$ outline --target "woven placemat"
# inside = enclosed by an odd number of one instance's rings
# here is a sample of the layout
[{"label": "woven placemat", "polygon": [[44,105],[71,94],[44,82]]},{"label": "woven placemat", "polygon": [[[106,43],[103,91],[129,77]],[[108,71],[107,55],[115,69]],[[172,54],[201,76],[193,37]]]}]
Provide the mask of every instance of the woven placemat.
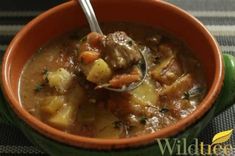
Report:
[{"label": "woven placemat", "polygon": [[[235,0],[168,0],[169,2],[174,4],[188,11],[206,25],[209,30],[215,37],[220,45],[222,52],[231,54],[235,56]],[[0,55],[2,55],[10,41],[14,36],[22,27],[24,25],[40,13],[58,4],[63,2],[63,0],[52,0],[54,1],[42,0],[38,1],[32,0],[17,1],[13,0],[0,0]],[[32,145],[17,128],[0,122],[0,155],[47,155]],[[221,114],[214,118],[206,128],[202,132],[199,138],[201,142],[202,141],[209,144],[213,136],[217,133],[226,130],[235,128],[235,105],[230,108]],[[228,143],[232,144],[235,148],[235,137],[234,132],[231,138]],[[235,153],[231,155],[235,155]]]}]

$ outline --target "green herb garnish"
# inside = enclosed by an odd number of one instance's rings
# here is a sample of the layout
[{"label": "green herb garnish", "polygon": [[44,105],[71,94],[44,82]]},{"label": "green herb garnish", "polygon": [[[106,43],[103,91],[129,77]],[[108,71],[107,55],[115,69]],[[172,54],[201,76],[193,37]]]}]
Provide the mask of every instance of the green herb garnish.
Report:
[{"label": "green herb garnish", "polygon": [[203,87],[196,87],[192,88],[189,92],[190,94],[190,97],[193,97],[201,95],[205,90]]},{"label": "green herb garnish", "polygon": [[147,121],[147,117],[145,116],[141,116],[139,119],[139,121],[140,123],[145,125]]},{"label": "green herb garnish", "polygon": [[48,73],[48,69],[46,68],[44,68],[42,72],[43,75],[47,75]]},{"label": "green herb garnish", "polygon": [[43,89],[43,85],[41,84],[37,84],[34,89],[35,92],[39,92]]},{"label": "green herb garnish", "polygon": [[204,88],[202,87],[195,87],[193,88],[188,91],[184,92],[182,99],[190,100],[188,99],[195,97],[202,95],[203,91],[204,93]]},{"label": "green herb garnish", "polygon": [[154,59],[154,61],[156,64],[160,64],[160,57],[158,56],[157,55]]},{"label": "green herb garnish", "polygon": [[42,83],[43,87],[45,85],[49,82],[48,77],[48,69],[46,68],[44,68],[42,72],[43,76],[43,79],[46,81]]},{"label": "green herb garnish", "polygon": [[132,46],[133,45],[133,41],[131,40],[130,40],[126,42],[129,44],[127,45]]},{"label": "green herb garnish", "polygon": [[85,36],[79,41],[84,42],[87,40],[87,36]]},{"label": "green herb garnish", "polygon": [[170,109],[164,108],[163,108],[158,112],[163,113],[167,113],[169,110]]},{"label": "green herb garnish", "polygon": [[119,129],[123,126],[123,125],[122,121],[117,121],[113,122],[113,124],[114,128]]},{"label": "green herb garnish", "polygon": [[190,94],[187,90],[186,93],[185,91],[182,98],[188,100],[189,100],[191,95]]}]

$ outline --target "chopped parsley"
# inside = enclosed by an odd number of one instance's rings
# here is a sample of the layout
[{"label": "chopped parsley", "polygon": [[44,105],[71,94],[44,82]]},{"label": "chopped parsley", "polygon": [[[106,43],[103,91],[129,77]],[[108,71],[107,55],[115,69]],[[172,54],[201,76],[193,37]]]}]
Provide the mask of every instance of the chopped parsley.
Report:
[{"label": "chopped parsley", "polygon": [[37,84],[34,89],[35,92],[40,92],[43,88],[43,84]]},{"label": "chopped parsley", "polygon": [[46,68],[44,68],[42,72],[43,75],[47,75],[48,73],[48,69]]},{"label": "chopped parsley", "polygon": [[87,36],[84,36],[81,40],[81,42],[85,42],[87,40]]},{"label": "chopped parsley", "polygon": [[205,88],[199,86],[197,87],[192,88],[189,92],[190,93],[190,97],[194,97],[202,94],[205,90]]},{"label": "chopped parsley", "polygon": [[113,122],[113,124],[114,128],[119,129],[123,126],[123,125],[122,121],[117,121]]},{"label": "chopped parsley", "polygon": [[163,108],[158,112],[163,113],[167,113],[169,110],[170,109],[164,108]]},{"label": "chopped parsley", "polygon": [[184,92],[184,93],[182,98],[188,100],[189,100],[191,95],[190,95],[189,91],[188,91]]},{"label": "chopped parsley", "polygon": [[133,44],[133,42],[134,41],[131,40],[127,41],[127,44],[130,46],[134,45]]},{"label": "chopped parsley", "polygon": [[146,116],[142,116],[139,118],[139,122],[144,125],[145,125],[147,121],[147,117]]},{"label": "chopped parsley", "polygon": [[155,58],[154,56],[154,61],[156,64],[160,64],[160,58],[161,57],[157,56]]},{"label": "chopped parsley", "polygon": [[47,68],[44,68],[42,72],[43,76],[43,79],[46,81],[42,83],[43,87],[45,85],[49,82],[48,79],[48,72],[49,72]]},{"label": "chopped parsley", "polygon": [[189,100],[190,98],[197,97],[201,95],[202,95],[202,93],[206,90],[202,87],[195,87],[193,88],[188,91],[184,92],[183,97],[182,95],[182,99],[184,99]]}]

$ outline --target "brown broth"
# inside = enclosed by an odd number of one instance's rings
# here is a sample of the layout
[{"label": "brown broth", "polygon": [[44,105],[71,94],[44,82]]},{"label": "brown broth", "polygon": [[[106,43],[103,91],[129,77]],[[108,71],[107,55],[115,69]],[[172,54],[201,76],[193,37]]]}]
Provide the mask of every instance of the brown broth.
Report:
[{"label": "brown broth", "polygon": [[[80,66],[76,63],[79,44],[79,40],[88,33],[88,28],[83,28],[52,41],[41,48],[38,51],[28,62],[25,66],[21,76],[20,91],[21,104],[33,115],[44,122],[54,127],[69,133],[90,137],[105,138],[116,138],[129,137],[152,133],[175,123],[181,119],[187,116],[195,110],[206,93],[206,84],[202,68],[199,62],[191,54],[189,48],[179,40],[164,32],[151,27],[141,25],[126,23],[113,23],[111,24],[103,24],[102,28],[105,34],[116,31],[124,31],[136,41],[141,47],[148,61],[149,73],[143,85],[133,91],[126,93],[115,93],[103,89],[97,90],[94,89],[95,85],[86,81],[84,77],[80,72]],[[42,107],[49,96],[60,96],[65,99],[63,105],[55,113],[61,112],[61,108],[71,104],[73,109],[71,117],[70,124],[66,124],[62,126],[54,123],[49,119],[56,115],[43,112]],[[65,93],[60,93],[48,85],[44,78],[44,74],[48,71],[53,72],[59,68],[63,68],[73,74],[73,78],[72,83]],[[161,37],[161,42],[153,46],[147,42],[147,38],[156,35]]]}]

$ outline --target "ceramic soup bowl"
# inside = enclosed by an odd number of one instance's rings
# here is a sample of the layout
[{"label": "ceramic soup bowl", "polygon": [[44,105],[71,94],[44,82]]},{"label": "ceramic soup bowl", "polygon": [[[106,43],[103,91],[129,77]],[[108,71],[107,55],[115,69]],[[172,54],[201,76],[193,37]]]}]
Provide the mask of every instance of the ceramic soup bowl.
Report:
[{"label": "ceramic soup bowl", "polygon": [[23,67],[33,54],[43,45],[49,41],[68,32],[75,30],[84,25],[88,25],[86,19],[80,7],[76,1],[70,1],[55,7],[43,13],[34,19],[28,24],[18,33],[10,44],[5,54],[2,65],[2,89],[0,109],[3,118],[20,129],[30,141],[38,146],[47,153],[58,156],[63,155],[118,155],[140,155],[144,154],[153,155],[162,154],[156,140],[160,138],[180,138],[185,138],[189,141],[198,136],[200,132],[214,116],[221,112],[232,103],[235,96],[235,59],[229,55],[222,55],[216,42],[212,36],[204,26],[196,19],[184,11],[164,1],[152,0],[93,0],[92,3],[98,18],[102,22],[132,22],[156,27],[167,31],[185,42],[191,48],[193,53],[200,61],[204,68],[208,87],[208,93],[195,111],[185,118],[175,124],[151,134],[131,138],[115,139],[102,139],[90,138],[69,134],[49,126],[40,121],[25,110],[20,103],[18,94],[19,78]]}]

